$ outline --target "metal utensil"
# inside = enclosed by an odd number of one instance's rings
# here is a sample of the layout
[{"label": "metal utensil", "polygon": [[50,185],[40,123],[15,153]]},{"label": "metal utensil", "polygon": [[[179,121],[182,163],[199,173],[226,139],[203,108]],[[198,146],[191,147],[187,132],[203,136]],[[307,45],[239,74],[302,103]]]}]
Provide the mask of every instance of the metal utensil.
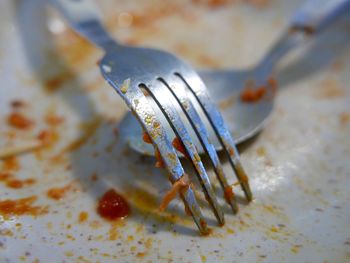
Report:
[{"label": "metal utensil", "polygon": [[[245,70],[217,70],[199,71],[200,76],[208,88],[212,98],[217,105],[226,105],[221,108],[223,117],[226,121],[229,130],[234,136],[236,143],[241,143],[254,136],[264,127],[273,108],[274,99],[271,95],[271,90],[265,94],[265,98],[253,103],[246,103],[239,98],[248,81],[256,88],[263,87],[268,87],[268,81],[272,76],[274,67],[286,54],[300,45],[304,44],[314,36],[322,31],[337,18],[350,10],[350,0],[309,0],[297,10],[292,18],[290,23],[286,30],[258,64],[254,68]],[[131,148],[141,153],[149,155],[153,155],[153,149],[141,140],[141,129],[138,128],[135,119],[129,113],[124,119],[121,131],[122,135]],[[209,137],[215,146],[216,150],[222,150],[221,144],[215,138],[215,132],[210,132]],[[203,149],[198,141],[193,141],[198,147],[199,153],[204,153]],[[210,131],[210,127],[205,127]]]},{"label": "metal utensil", "polygon": [[[235,173],[248,201],[253,200],[247,177],[241,165],[235,144],[215,104],[211,102],[205,86],[196,72],[190,67],[171,54],[153,49],[125,47],[119,44],[107,33],[100,22],[96,7],[89,0],[50,0],[54,5],[63,13],[74,29],[96,45],[105,51],[105,55],[99,63],[101,71],[104,77],[123,99],[127,105],[133,112],[158,153],[168,172],[170,182],[178,187],[181,183],[180,194],[184,202],[200,231],[203,235],[208,232],[207,224],[202,214],[193,192],[193,187],[188,180],[167,132],[158,118],[162,117],[166,119],[176,135],[177,139],[183,147],[186,155],[193,165],[207,199],[210,204],[219,224],[224,224],[224,215],[219,205],[210,181],[195,145],[171,99],[172,97],[183,111],[196,133],[211,161],[218,178],[224,190],[226,199],[231,206],[234,212],[237,212],[237,205],[233,194],[231,185],[225,175],[214,147],[208,139],[208,135],[202,120],[188,97],[189,92],[196,98],[226,152]],[[157,107],[153,107],[146,95],[148,94],[152,97]],[[159,108],[161,113],[156,114],[155,109]]]}]

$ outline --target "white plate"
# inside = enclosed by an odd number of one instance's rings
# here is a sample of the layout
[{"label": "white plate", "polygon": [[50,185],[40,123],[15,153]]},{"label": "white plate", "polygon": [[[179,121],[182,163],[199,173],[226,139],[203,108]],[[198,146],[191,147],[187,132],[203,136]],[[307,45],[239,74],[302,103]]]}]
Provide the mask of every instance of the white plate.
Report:
[{"label": "white plate", "polygon": [[[5,181],[0,182],[0,201],[36,196],[33,206],[46,207],[47,211],[44,215],[0,216],[0,262],[269,262],[348,262],[350,258],[350,139],[350,78],[349,21],[344,19],[311,45],[308,53],[289,59],[278,73],[281,87],[271,121],[263,132],[242,150],[242,160],[250,177],[255,199],[250,205],[241,204],[239,215],[233,216],[226,206],[226,225],[222,228],[215,226],[212,216],[208,214],[213,233],[207,237],[200,237],[191,219],[185,216],[180,201],[176,200],[165,214],[156,211],[162,196],[170,186],[164,172],[153,167],[154,160],[140,156],[127,148],[118,137],[117,127],[127,109],[116,94],[102,79],[95,64],[101,53],[79,39],[67,30],[58,16],[50,11],[46,19],[42,8],[44,4],[39,1],[0,1],[0,80],[0,148],[9,142],[9,130],[16,134],[12,144],[35,136],[43,129],[55,129],[60,138],[51,148],[17,157],[21,168],[10,172],[18,179],[34,178],[37,182],[19,189],[8,188]],[[216,8],[208,7],[207,1],[141,1],[107,1],[100,1],[109,27],[121,42],[158,47],[173,51],[199,67],[244,67],[255,63],[282,31],[291,13],[302,1],[269,1],[265,7],[257,7],[239,0]],[[128,200],[132,213],[123,221],[112,223],[101,219],[96,212],[97,199],[109,188],[114,188]],[[10,128],[5,120],[11,110],[10,103],[15,99],[25,100],[29,104],[22,111],[37,124],[31,130],[24,132]],[[47,191],[54,187],[61,187],[72,184],[60,201],[47,198]],[[45,123],[45,115],[54,111],[65,120],[54,128]],[[89,135],[80,148],[65,153],[53,160],[66,146],[80,138]],[[79,214],[83,211],[88,212],[88,220],[78,223]],[[45,84],[59,89],[50,93],[45,88]],[[127,12],[135,16],[131,26]],[[88,128],[82,128],[81,123],[90,124]],[[91,179],[95,173],[99,178],[95,181]],[[45,33],[48,24],[51,31]],[[2,173],[6,164],[2,162]]]}]

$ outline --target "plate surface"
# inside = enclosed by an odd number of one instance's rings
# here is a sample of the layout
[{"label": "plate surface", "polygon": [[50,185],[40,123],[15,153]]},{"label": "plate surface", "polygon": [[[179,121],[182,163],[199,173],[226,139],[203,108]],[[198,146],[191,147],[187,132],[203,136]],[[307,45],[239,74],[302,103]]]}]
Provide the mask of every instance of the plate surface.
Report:
[{"label": "plate surface", "polygon": [[[70,31],[53,10],[43,11],[44,2],[37,1],[0,1],[0,150],[10,145],[22,145],[44,131],[51,135],[48,145],[38,150],[10,159],[0,161],[0,175],[9,174],[8,179],[2,176],[0,182],[0,262],[264,262],[349,262],[350,258],[350,86],[350,20],[344,18],[307,47],[282,63],[277,73],[280,87],[271,121],[258,137],[241,147],[242,161],[249,175],[255,199],[250,205],[241,204],[239,215],[233,216],[225,205],[226,225],[218,228],[204,201],[202,203],[213,232],[209,237],[200,237],[191,219],[185,215],[180,200],[174,201],[166,212],[161,213],[157,210],[163,194],[171,187],[164,172],[154,167],[154,159],[134,153],[120,137],[120,123],[127,111],[118,95],[104,82],[95,63],[103,54]],[[108,27],[121,42],[162,48],[174,52],[197,67],[210,68],[242,68],[255,64],[281,32],[292,12],[302,1],[167,1],[155,0],[139,1],[105,1],[98,1],[106,15],[105,20]],[[102,219],[96,211],[97,200],[112,187],[127,199],[131,209],[131,215],[122,221],[110,222]],[[14,110],[12,105],[15,100],[25,101],[25,105],[16,109],[35,123],[25,131],[8,126],[7,118]],[[6,202],[25,202],[26,206],[18,207],[10,214],[4,208]]]}]

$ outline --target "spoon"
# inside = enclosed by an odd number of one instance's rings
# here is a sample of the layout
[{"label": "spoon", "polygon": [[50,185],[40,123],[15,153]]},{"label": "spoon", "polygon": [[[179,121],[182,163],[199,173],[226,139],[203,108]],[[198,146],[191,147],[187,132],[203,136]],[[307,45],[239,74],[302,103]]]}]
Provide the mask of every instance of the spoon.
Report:
[{"label": "spoon", "polygon": [[[209,70],[199,71],[199,75],[205,83],[212,97],[213,101],[220,106],[222,113],[237,144],[241,143],[251,138],[259,132],[266,124],[274,106],[273,91],[271,85],[271,81],[273,81],[273,71],[278,61],[293,49],[302,44],[308,42],[310,38],[318,34],[343,14],[349,11],[350,4],[350,0],[309,0],[297,10],[292,18],[290,23],[286,30],[258,64],[254,67],[246,70]],[[133,149],[145,155],[154,155],[154,151],[153,147],[142,140],[143,131],[135,118],[131,113],[127,113],[120,124],[120,130],[121,138]],[[249,83],[252,93],[257,92],[259,88],[263,90],[264,96],[260,99],[256,101],[245,101],[243,94]],[[221,145],[216,139],[214,132],[210,127],[209,123],[205,123],[209,132],[209,137],[217,150],[221,150]],[[195,146],[197,145],[199,154],[204,152],[199,141],[194,139]],[[197,138],[189,123],[186,126],[192,138]],[[164,121],[164,125],[169,133],[173,133],[171,127],[166,125]],[[202,118],[206,119],[204,113],[198,110]],[[177,108],[181,113],[181,107]],[[196,101],[192,100],[196,106]]]}]

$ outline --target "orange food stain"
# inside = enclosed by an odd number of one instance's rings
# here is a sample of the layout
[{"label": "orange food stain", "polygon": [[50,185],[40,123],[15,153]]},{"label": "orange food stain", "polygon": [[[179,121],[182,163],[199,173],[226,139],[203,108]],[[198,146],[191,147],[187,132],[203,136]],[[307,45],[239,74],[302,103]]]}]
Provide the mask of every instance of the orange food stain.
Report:
[{"label": "orange food stain", "polygon": [[186,190],[190,187],[190,183],[187,175],[185,173],[181,178],[174,183],[171,188],[164,196],[162,202],[159,207],[160,212],[161,211],[164,211],[171,201],[177,197],[175,196],[179,193],[181,193]]},{"label": "orange food stain", "polygon": [[83,211],[79,213],[78,220],[79,223],[83,223],[87,221],[89,216],[88,212],[84,211]]},{"label": "orange food stain", "polygon": [[165,164],[162,157],[161,156],[160,151],[157,149],[155,149],[155,156],[156,160],[155,167],[160,168],[164,168],[165,166]]},{"label": "orange food stain", "polygon": [[11,180],[7,181],[6,185],[11,188],[18,189],[23,187],[23,182],[20,180],[12,179],[14,180]]},{"label": "orange food stain", "polygon": [[7,181],[11,176],[12,178],[12,174],[5,172],[0,172],[0,181]]},{"label": "orange food stain", "polygon": [[203,229],[207,229],[209,231],[206,233],[201,233],[202,235],[207,236],[211,234],[212,233],[212,229],[207,227],[207,222],[202,219],[200,220],[200,224]]},{"label": "orange food stain", "polygon": [[152,7],[148,9],[150,10],[145,10],[144,12],[132,13],[132,22],[131,26],[134,27],[139,27],[144,28],[146,24],[147,25],[149,26],[155,23],[161,19],[170,15],[176,10],[178,9],[177,6],[170,4],[161,6],[156,7]]},{"label": "orange food stain", "polygon": [[38,139],[44,144],[42,145],[48,145],[52,143],[56,138],[55,139],[56,135],[55,136],[53,132],[47,130],[43,130],[45,131],[41,131],[38,135]]},{"label": "orange food stain", "polygon": [[193,0],[191,1],[195,4],[204,4],[211,8],[216,8],[225,6],[231,2],[233,1],[227,0]]},{"label": "orange food stain", "polygon": [[241,101],[248,103],[254,103],[259,101],[265,96],[266,92],[266,88],[264,87],[253,88],[251,87],[247,87],[240,93],[240,97]]},{"label": "orange food stain", "polygon": [[20,170],[20,165],[16,156],[12,156],[8,157],[4,159],[3,160],[3,170],[7,170],[16,171]]},{"label": "orange food stain", "polygon": [[12,126],[11,127],[23,130],[26,130],[32,128],[34,124],[34,122],[21,113],[17,112],[13,112],[8,115],[7,120],[8,125]]},{"label": "orange food stain", "polygon": [[254,103],[258,102],[263,99],[266,95],[269,90],[270,92],[273,97],[276,93],[278,86],[277,81],[273,78],[269,78],[267,81],[267,85],[265,86],[255,87],[249,83],[245,87],[240,94],[240,99],[242,102],[249,103]]},{"label": "orange food stain", "polygon": [[24,186],[33,184],[37,181],[35,179],[31,178],[25,179],[23,180],[15,179],[13,175],[9,173],[0,173],[0,181],[5,183],[7,187],[13,188],[16,189],[22,188]]},{"label": "orange food stain", "polygon": [[175,137],[172,142],[173,147],[178,151],[182,153],[185,157],[189,159],[189,157],[186,150],[184,145],[182,141],[177,137]]},{"label": "orange food stain", "polygon": [[350,123],[350,113],[344,112],[342,112],[339,116],[339,118],[340,124],[345,126],[346,124]]},{"label": "orange food stain", "polygon": [[98,202],[97,211],[100,216],[108,220],[114,220],[122,218],[124,218],[130,214],[130,209],[128,204],[124,198],[113,189],[111,189],[104,193],[104,194],[100,199]]},{"label": "orange food stain", "polygon": [[232,201],[230,200],[233,200],[235,196],[233,190],[233,186],[227,186],[226,188],[225,186],[224,192],[224,196],[226,201],[229,203]]},{"label": "orange food stain", "polygon": [[52,188],[47,191],[47,196],[50,198],[54,200],[61,200],[66,195],[67,191],[71,189],[71,184],[68,185],[60,188]]},{"label": "orange food stain", "polygon": [[136,257],[141,258],[147,255],[147,252],[138,252],[136,255]]},{"label": "orange food stain", "polygon": [[56,75],[49,78],[45,80],[44,84],[45,88],[48,92],[54,92],[56,91],[63,86],[64,83],[70,80],[74,77],[71,72],[63,72],[61,73]]},{"label": "orange food stain", "polygon": [[33,206],[33,203],[37,200],[37,196],[33,196],[25,198],[11,200],[9,199],[1,201],[0,202],[0,214],[6,217],[7,216],[13,216],[30,215],[35,216],[47,213],[47,209],[45,207],[39,206]]},{"label": "orange food stain", "polygon": [[145,143],[152,144],[152,142],[151,138],[147,132],[144,132],[143,135],[143,140]]},{"label": "orange food stain", "polygon": [[63,123],[64,122],[64,118],[53,113],[50,113],[46,115],[44,119],[45,119],[46,124],[50,125],[51,126],[56,126]]}]

